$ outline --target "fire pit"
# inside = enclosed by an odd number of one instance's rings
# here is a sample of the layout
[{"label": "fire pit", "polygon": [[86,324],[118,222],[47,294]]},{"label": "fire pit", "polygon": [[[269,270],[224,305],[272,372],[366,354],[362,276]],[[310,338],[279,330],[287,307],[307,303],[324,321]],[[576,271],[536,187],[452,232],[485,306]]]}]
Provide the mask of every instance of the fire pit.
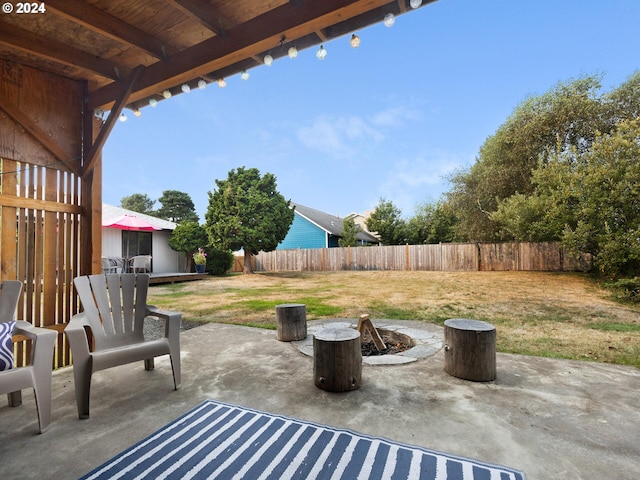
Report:
[{"label": "fire pit", "polygon": [[386,347],[381,350],[379,350],[373,340],[368,338],[368,335],[365,336],[365,340],[361,342],[362,357],[370,356],[393,355],[406,351],[416,346],[416,342],[408,335],[383,328],[377,328],[377,330]]},{"label": "fire pit", "polygon": [[[388,351],[379,353],[375,346],[363,346],[363,363],[371,365],[395,365],[409,363],[432,356],[443,348],[443,329],[438,326],[415,321],[389,320],[372,320],[373,324],[385,343]],[[342,318],[337,319],[314,321],[308,322],[307,333],[307,339],[291,342],[300,352],[313,358],[313,337],[315,333],[326,327],[343,327],[357,329],[358,321],[353,319]],[[376,350],[368,355],[364,352],[364,348]],[[366,335],[363,344],[369,344],[368,339]],[[394,344],[400,344],[397,348]]]}]

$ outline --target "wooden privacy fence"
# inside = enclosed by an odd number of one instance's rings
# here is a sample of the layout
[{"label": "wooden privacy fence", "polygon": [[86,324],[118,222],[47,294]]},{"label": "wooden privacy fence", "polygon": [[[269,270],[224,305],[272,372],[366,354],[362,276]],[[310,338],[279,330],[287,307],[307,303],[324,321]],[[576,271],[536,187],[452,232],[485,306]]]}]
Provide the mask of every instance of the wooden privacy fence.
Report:
[{"label": "wooden privacy fence", "polygon": [[313,249],[277,250],[270,252],[260,252],[255,258],[255,271],[330,271],[351,270],[355,271],[378,270],[466,271],[588,271],[591,267],[590,258],[585,255],[578,259],[573,258],[559,242],[531,243],[450,243],[423,245],[380,246],[362,247],[348,247]]}]

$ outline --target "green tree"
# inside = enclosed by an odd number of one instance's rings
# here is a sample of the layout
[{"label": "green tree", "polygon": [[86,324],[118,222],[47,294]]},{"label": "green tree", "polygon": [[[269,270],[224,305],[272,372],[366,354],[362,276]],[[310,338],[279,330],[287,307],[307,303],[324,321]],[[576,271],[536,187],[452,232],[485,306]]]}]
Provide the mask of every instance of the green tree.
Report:
[{"label": "green tree", "polygon": [[609,127],[606,131],[611,131],[621,120],[630,120],[636,118],[640,118],[640,71],[636,71],[622,84],[617,88],[604,96],[605,108],[606,110],[605,117]]},{"label": "green tree", "polygon": [[[605,108],[606,99],[598,94],[601,86],[599,76],[588,76],[565,83],[561,83],[543,95],[526,99],[494,134],[484,142],[474,165],[468,170],[456,173],[451,179],[452,189],[447,195],[447,200],[459,220],[457,227],[458,234],[461,239],[472,241],[492,241],[505,239],[504,232],[492,218],[492,213],[496,211],[499,202],[517,193],[528,195],[534,190],[531,178],[532,172],[540,162],[545,163],[553,156],[558,154],[577,155],[587,150],[593,142],[598,132],[606,132],[612,127],[606,113],[617,109],[611,107]],[[616,111],[624,111],[621,106]]]},{"label": "green tree", "polygon": [[577,201],[575,207],[575,225],[566,225],[563,234],[563,242],[575,253],[584,252],[594,254],[594,265],[602,275],[607,277],[632,276],[640,274],[640,119],[629,122],[622,122],[614,133],[599,137],[591,150],[580,157],[571,176],[572,182],[564,187],[571,190],[566,194],[574,196]]},{"label": "green tree", "polygon": [[149,198],[147,194],[135,193],[131,195],[123,197],[121,200],[121,207],[133,211],[150,215],[154,215],[153,208],[155,201]]},{"label": "green tree", "polygon": [[294,217],[294,211],[290,206],[290,201],[285,199],[277,190],[276,177],[269,172],[261,176],[258,169],[241,167],[229,172],[227,180],[216,180],[216,189],[209,193],[209,205],[205,215],[207,232],[213,245],[233,250],[244,249],[244,273],[252,273],[251,257],[261,251],[273,251],[286,236]]},{"label": "green tree", "polygon": [[410,218],[406,225],[407,241],[411,244],[424,244],[443,243],[455,241],[455,229],[456,219],[443,202],[438,202],[434,203],[425,203],[417,206],[414,216]]},{"label": "green tree", "polygon": [[174,250],[185,254],[186,262],[185,267],[187,271],[191,271],[192,259],[192,255],[200,248],[204,248],[208,243],[208,236],[204,227],[193,221],[187,221],[182,223],[178,224],[170,236],[168,242],[170,247]]},{"label": "green tree", "polygon": [[353,246],[357,246],[359,242],[357,236],[361,230],[359,226],[355,224],[355,222],[352,217],[348,217],[343,220],[342,231],[342,236],[338,239],[338,243],[340,247]]},{"label": "green tree", "polygon": [[540,164],[533,175],[535,190],[530,196],[518,195],[502,202],[495,216],[514,237],[525,240],[561,239],[573,254],[589,253],[593,255],[594,265],[602,275],[611,278],[640,275],[640,168],[640,120],[621,122],[612,133],[598,136],[588,151],[571,155],[566,153],[558,154],[547,164]]},{"label": "green tree", "polygon": [[162,195],[158,200],[162,206],[156,212],[158,217],[166,219],[173,222],[178,223],[189,221],[199,222],[198,216],[195,210],[195,206],[189,194],[175,190],[164,190]]},{"label": "green tree", "polygon": [[396,245],[406,243],[406,223],[401,217],[402,211],[391,202],[381,198],[378,204],[366,221],[367,228],[370,232],[374,232],[378,235],[383,245]]}]

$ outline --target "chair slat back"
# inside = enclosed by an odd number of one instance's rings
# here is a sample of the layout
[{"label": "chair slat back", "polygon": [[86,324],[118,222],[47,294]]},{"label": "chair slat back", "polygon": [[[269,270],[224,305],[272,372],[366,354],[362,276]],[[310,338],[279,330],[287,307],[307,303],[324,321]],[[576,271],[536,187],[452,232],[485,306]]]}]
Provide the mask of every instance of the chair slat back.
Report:
[{"label": "chair slat back", "polygon": [[15,319],[16,311],[22,287],[22,282],[15,280],[6,280],[0,283],[0,323],[10,322]]},{"label": "chair slat back", "polygon": [[86,316],[90,323],[95,340],[95,350],[127,345],[143,341],[143,323],[147,310],[147,299],[149,280],[149,274],[140,274],[127,273],[123,274],[92,275],[77,277],[74,282]]}]

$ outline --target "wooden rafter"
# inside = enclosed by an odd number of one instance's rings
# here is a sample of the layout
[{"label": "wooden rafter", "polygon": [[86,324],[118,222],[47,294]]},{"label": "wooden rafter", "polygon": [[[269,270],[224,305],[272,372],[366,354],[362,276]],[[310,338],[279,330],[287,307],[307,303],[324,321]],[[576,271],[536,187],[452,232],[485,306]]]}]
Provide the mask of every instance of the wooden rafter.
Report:
[{"label": "wooden rafter", "polygon": [[118,80],[120,75],[126,75],[130,72],[127,67],[83,52],[51,38],[41,37],[31,32],[11,24],[3,24],[0,30],[0,45],[6,45],[42,58],[71,66],[77,66],[113,80]]},{"label": "wooden rafter", "polygon": [[92,5],[83,2],[64,0],[51,0],[46,3],[46,7],[59,15],[85,27],[119,42],[123,42],[134,47],[141,49],[159,59],[164,59],[169,55],[177,53],[177,48],[161,42],[155,37],[115,17]]},{"label": "wooden rafter", "polygon": [[144,71],[144,66],[138,66],[132,72],[126,82],[122,85],[122,89],[119,97],[116,101],[114,106],[111,110],[96,139],[88,153],[82,169],[82,175],[84,176],[91,171],[100,154],[105,143],[128,100],[135,86]]},{"label": "wooden rafter", "polygon": [[203,25],[217,35],[226,35],[226,32],[223,27],[225,20],[219,13],[208,4],[200,0],[169,0],[174,6],[187,14],[192,16],[198,20]]},{"label": "wooden rafter", "polygon": [[80,170],[79,165],[72,159],[70,159],[68,154],[54,141],[50,135],[39,127],[33,120],[23,113],[20,109],[15,107],[7,102],[0,102],[0,110],[4,111],[11,119],[23,128],[50,153],[52,154],[57,161],[61,163],[70,171],[79,175]]},{"label": "wooden rafter", "polygon": [[318,30],[314,32],[320,40],[323,43],[328,41],[328,39],[327,37],[322,30]]}]

